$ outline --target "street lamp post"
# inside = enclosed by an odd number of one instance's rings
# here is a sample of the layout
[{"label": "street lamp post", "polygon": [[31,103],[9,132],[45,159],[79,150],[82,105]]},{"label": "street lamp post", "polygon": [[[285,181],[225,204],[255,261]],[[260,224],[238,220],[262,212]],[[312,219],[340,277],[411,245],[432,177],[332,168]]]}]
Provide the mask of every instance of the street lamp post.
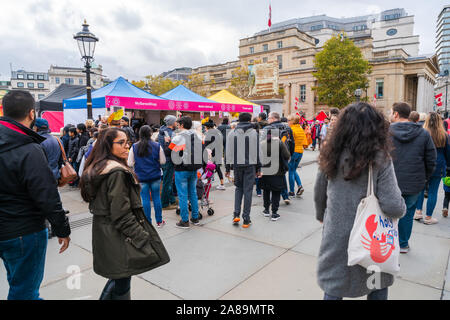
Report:
[{"label": "street lamp post", "polygon": [[88,119],[93,119],[92,110],[91,85],[90,80],[90,74],[91,64],[94,60],[93,55],[94,57],[95,45],[99,40],[94,34],[90,32],[88,28],[89,26],[85,20],[83,24],[83,30],[74,35],[74,39],[77,40],[80,53],[82,58],[85,62],[86,81],[87,103],[87,115]]},{"label": "street lamp post", "polygon": [[354,94],[356,98],[356,102],[360,102],[360,98],[362,94],[362,89],[358,89],[360,88],[356,89]]}]

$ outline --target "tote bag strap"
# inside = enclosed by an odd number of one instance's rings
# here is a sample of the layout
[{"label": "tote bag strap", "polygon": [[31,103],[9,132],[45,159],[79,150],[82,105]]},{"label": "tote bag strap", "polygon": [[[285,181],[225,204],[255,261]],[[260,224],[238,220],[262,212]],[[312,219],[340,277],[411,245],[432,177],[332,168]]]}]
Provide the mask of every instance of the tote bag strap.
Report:
[{"label": "tote bag strap", "polygon": [[374,190],[373,167],[371,162],[369,165],[368,183],[367,192],[367,197],[368,197],[374,194]]}]

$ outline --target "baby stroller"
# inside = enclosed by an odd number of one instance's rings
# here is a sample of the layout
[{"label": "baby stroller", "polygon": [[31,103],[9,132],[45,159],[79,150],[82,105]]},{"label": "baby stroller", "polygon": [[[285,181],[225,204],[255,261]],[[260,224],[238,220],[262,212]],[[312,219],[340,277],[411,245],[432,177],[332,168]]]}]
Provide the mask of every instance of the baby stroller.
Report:
[{"label": "baby stroller", "polygon": [[[199,215],[199,219],[203,218],[202,211],[207,210],[208,215],[211,216],[215,214],[214,210],[210,207],[209,198],[209,194],[212,186],[212,182],[214,177],[214,172],[216,168],[215,164],[209,161],[204,169],[202,168],[197,171],[198,178],[196,187],[197,195],[198,200],[200,200]],[[176,210],[176,214],[178,215],[180,214],[180,210],[179,206]],[[189,211],[193,211],[191,205],[189,202]]]}]

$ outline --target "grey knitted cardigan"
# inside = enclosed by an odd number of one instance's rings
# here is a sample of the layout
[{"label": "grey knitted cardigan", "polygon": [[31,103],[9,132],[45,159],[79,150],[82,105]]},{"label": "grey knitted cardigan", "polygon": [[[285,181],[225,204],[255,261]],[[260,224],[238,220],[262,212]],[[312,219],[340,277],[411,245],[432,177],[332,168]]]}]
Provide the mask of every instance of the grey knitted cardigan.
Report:
[{"label": "grey knitted cardigan", "polygon": [[[381,289],[391,286],[395,280],[392,275],[384,273],[379,274],[381,287],[374,289],[369,289],[367,284],[369,277],[374,278],[372,273],[368,273],[366,269],[360,266],[347,266],[348,254],[347,255],[348,242],[355,218],[357,208],[360,202],[367,195],[368,169],[364,170],[359,178],[349,181],[344,180],[345,173],[349,170],[347,163],[348,154],[342,153],[339,168],[336,177],[328,180],[324,173],[319,170],[316,181],[314,198],[316,210],[316,217],[319,221],[323,221],[323,232],[318,261],[318,283],[322,290],[329,295],[340,297],[361,297],[377,289]],[[386,159],[380,154],[376,158],[373,170],[375,185],[375,192],[382,210],[387,216],[394,218],[402,218],[406,212],[406,207],[399,188],[391,159]]]}]

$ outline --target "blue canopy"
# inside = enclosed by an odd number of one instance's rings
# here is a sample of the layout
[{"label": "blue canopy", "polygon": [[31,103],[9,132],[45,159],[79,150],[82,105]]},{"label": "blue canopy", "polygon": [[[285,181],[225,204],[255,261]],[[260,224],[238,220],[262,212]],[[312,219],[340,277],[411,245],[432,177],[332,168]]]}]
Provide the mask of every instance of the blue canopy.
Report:
[{"label": "blue canopy", "polygon": [[[105,96],[111,96],[137,98],[157,99],[165,100],[157,96],[151,94],[133,85],[127,81],[121,76],[111,83],[103,87],[92,92],[92,108],[105,108]],[[87,94],[69,99],[64,100],[63,103],[64,109],[82,109],[87,108]]]},{"label": "blue canopy", "polygon": [[198,102],[207,103],[218,103],[215,101],[211,100],[199,95],[182,85],[180,85],[175,88],[161,95],[160,97],[171,100],[180,101]]}]

